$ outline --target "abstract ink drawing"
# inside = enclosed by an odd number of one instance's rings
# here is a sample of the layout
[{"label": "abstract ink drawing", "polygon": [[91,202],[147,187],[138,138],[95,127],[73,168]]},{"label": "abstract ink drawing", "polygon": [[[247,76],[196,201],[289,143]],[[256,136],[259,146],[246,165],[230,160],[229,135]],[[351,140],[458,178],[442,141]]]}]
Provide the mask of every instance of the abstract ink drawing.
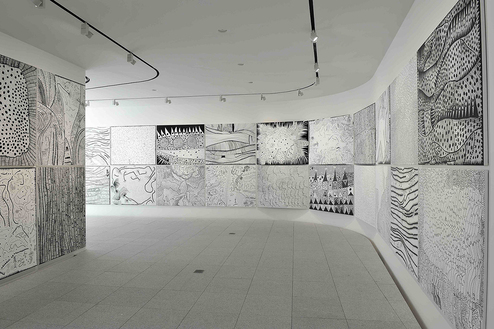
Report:
[{"label": "abstract ink drawing", "polygon": [[354,165],[339,165],[337,166],[311,166],[309,172],[310,194],[310,209],[348,215],[354,215]]},{"label": "abstract ink drawing", "polygon": [[35,202],[35,169],[0,169],[0,278],[2,278],[26,269],[33,267],[37,264],[37,260]]},{"label": "abstract ink drawing", "polygon": [[419,197],[418,195],[419,181],[418,169],[414,168],[391,167],[391,207],[390,244],[395,253],[402,261],[414,277],[418,278],[418,248],[419,244],[418,237],[418,219]]},{"label": "abstract ink drawing", "polygon": [[210,124],[205,126],[206,152],[206,164],[256,164],[256,124]]},{"label": "abstract ink drawing", "polygon": [[222,206],[226,207],[228,202],[229,166],[206,166],[206,206]]},{"label": "abstract ink drawing", "polygon": [[168,165],[172,164],[183,165],[195,165],[204,164],[205,153],[204,144],[204,125],[179,125],[177,126],[157,126],[156,156],[157,156],[157,165]]},{"label": "abstract ink drawing", "polygon": [[229,165],[225,166],[206,166],[206,206],[245,207],[256,207],[257,181],[257,174],[255,165]]},{"label": "abstract ink drawing", "polygon": [[384,165],[382,166],[376,166],[376,203],[377,207],[376,211],[377,221],[377,229],[379,233],[385,242],[389,244],[390,238],[391,212],[391,198],[390,194],[391,184],[390,178],[391,174],[391,167]]},{"label": "abstract ink drawing", "polygon": [[205,206],[205,166],[187,165],[170,165],[166,166],[157,166],[158,174],[158,205],[165,206]]},{"label": "abstract ink drawing", "polygon": [[257,135],[258,147],[257,160],[259,165],[299,165],[308,164],[308,154],[309,150],[308,133],[308,121],[295,121],[293,122],[285,122],[263,123],[257,124]]},{"label": "abstract ink drawing", "polygon": [[85,88],[84,86],[42,70],[38,70],[38,82],[37,145],[38,149],[37,156],[39,165],[84,165],[85,155],[85,107],[84,103],[85,99]]},{"label": "abstract ink drawing", "polygon": [[460,0],[417,52],[418,84],[418,103],[419,164],[426,164],[484,165],[484,124],[482,56],[481,33],[481,15],[480,0]]},{"label": "abstract ink drawing", "polygon": [[376,158],[376,127],[375,104],[373,104],[354,114],[353,118],[354,124],[354,150],[355,158],[354,160],[355,164],[375,164]]},{"label": "abstract ink drawing", "polygon": [[37,69],[31,66],[4,56],[0,55],[0,92],[2,96],[0,103],[0,110],[2,114],[0,117],[0,128],[1,126],[0,137],[3,143],[0,143],[0,166],[34,166],[36,162],[36,108],[37,86]]},{"label": "abstract ink drawing", "polygon": [[110,127],[105,128],[86,128],[86,134],[85,138],[86,142],[86,166],[110,166]]},{"label": "abstract ink drawing", "polygon": [[418,116],[417,93],[417,60],[415,55],[408,63],[397,78],[391,83],[390,88],[391,120],[391,164],[403,166],[417,165],[418,135],[416,125]]},{"label": "abstract ink drawing", "polygon": [[112,167],[111,172],[111,199],[113,205],[156,205],[156,201],[155,197],[156,191],[156,166],[123,166],[121,167]]},{"label": "abstract ink drawing", "polygon": [[281,208],[294,208],[305,209],[308,207],[309,195],[309,187],[308,170],[307,166],[258,166],[258,207]]},{"label": "abstract ink drawing", "polygon": [[420,168],[419,255],[419,282],[422,288],[431,299],[441,310],[454,328],[469,329],[485,329],[486,269],[485,257],[487,252],[487,218],[488,171],[470,170]]},{"label": "abstract ink drawing", "polygon": [[377,229],[376,208],[377,207],[375,189],[376,185],[375,181],[376,177],[376,166],[358,166],[354,166],[355,188],[355,217]]},{"label": "abstract ink drawing", "polygon": [[351,115],[345,115],[336,117],[320,119],[309,122],[310,141],[309,154],[309,164],[352,164],[354,161],[354,141],[354,135],[352,117]]},{"label": "abstract ink drawing", "polygon": [[38,167],[36,172],[37,190],[36,198],[39,254],[39,265],[51,260],[85,247],[86,243],[85,191],[84,167]]},{"label": "abstract ink drawing", "polygon": [[155,164],[155,126],[122,126],[120,127],[111,127],[111,163],[114,165],[150,165]]},{"label": "abstract ink drawing", "polygon": [[380,97],[376,103],[376,163],[381,164],[390,164],[391,160],[391,124],[390,103],[390,99],[389,86],[383,93]]},{"label": "abstract ink drawing", "polygon": [[110,167],[86,167],[86,204],[99,205],[110,205]]}]

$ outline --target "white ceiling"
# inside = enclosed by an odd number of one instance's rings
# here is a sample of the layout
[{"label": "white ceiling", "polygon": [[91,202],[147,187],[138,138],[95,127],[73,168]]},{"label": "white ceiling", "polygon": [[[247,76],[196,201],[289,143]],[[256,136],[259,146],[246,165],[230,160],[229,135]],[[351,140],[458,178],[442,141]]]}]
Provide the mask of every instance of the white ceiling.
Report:
[{"label": "white ceiling", "polygon": [[[88,91],[88,99],[133,97],[272,92],[295,89],[311,84],[314,80],[312,47],[310,39],[310,21],[307,0],[63,0],[58,0],[62,4],[104,32],[157,68],[161,75],[154,81],[137,85]],[[306,97],[316,97],[340,92],[357,87],[371,78],[409,10],[414,0],[314,0],[317,32],[319,36],[318,47],[321,83],[305,92]],[[139,61],[134,67],[126,62],[126,53],[96,33],[90,40],[80,34],[80,23],[49,1],[44,9],[36,9],[30,0],[5,0],[0,7],[0,31],[12,36],[86,69],[91,81],[87,87],[91,87],[152,77],[154,72]],[[217,29],[227,29],[227,33],[219,33]],[[297,97],[294,93],[286,97]]]}]

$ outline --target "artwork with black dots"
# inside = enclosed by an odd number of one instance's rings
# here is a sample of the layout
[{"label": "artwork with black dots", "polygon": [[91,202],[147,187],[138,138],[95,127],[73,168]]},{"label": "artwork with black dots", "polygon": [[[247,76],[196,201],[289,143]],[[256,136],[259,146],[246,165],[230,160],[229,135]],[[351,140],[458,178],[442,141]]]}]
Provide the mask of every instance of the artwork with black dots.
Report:
[{"label": "artwork with black dots", "polygon": [[421,47],[417,53],[418,87],[418,123],[419,147],[418,152],[419,164],[483,165],[485,160],[484,151],[484,111],[483,88],[483,73],[481,31],[481,9],[480,0],[460,0],[453,8]]},{"label": "artwork with black dots", "polygon": [[157,136],[156,145],[156,149],[157,165],[168,165],[172,164],[183,165],[200,165],[205,163],[205,138],[204,133],[205,129],[204,125],[198,125],[177,125],[157,126],[156,131]]},{"label": "artwork with black dots", "polygon": [[411,274],[418,279],[418,250],[419,246],[418,235],[419,187],[419,177],[417,168],[409,167],[391,167],[391,191],[390,195],[391,201],[391,218],[389,240],[390,245],[397,256],[405,265]]},{"label": "artwork with black dots", "polygon": [[260,165],[299,165],[308,164],[309,151],[308,130],[308,121],[294,121],[292,122],[283,122],[261,123],[257,124],[257,163]]},{"label": "artwork with black dots", "polygon": [[35,207],[35,169],[0,169],[0,278],[8,276],[29,268],[36,266],[37,262],[36,226]]},{"label": "artwork with black dots", "polygon": [[86,204],[97,205],[110,205],[110,166],[102,167],[92,167],[86,166]]},{"label": "artwork with black dots", "polygon": [[112,165],[150,165],[155,164],[156,159],[155,142],[156,126],[119,126],[117,127],[111,127],[111,153],[110,158]]},{"label": "artwork with black dots", "polygon": [[206,164],[256,164],[256,123],[248,124],[205,124],[206,154]]},{"label": "artwork with black dots", "polygon": [[86,166],[110,166],[110,127],[88,127],[85,132],[86,148]]},{"label": "artwork with black dots", "polygon": [[486,261],[488,230],[488,171],[484,170],[430,168],[420,168],[419,225],[419,245],[418,268],[419,282],[422,288],[450,322],[453,328],[466,329],[484,329],[486,310],[486,277],[487,265]]},{"label": "artwork with black dots", "polygon": [[36,162],[36,112],[37,80],[38,70],[34,67],[7,57],[0,55],[0,93],[3,97],[0,97],[0,166],[34,166]]},{"label": "artwork with black dots", "polygon": [[38,70],[37,143],[37,161],[39,165],[85,165],[85,87],[77,83],[42,70]]},{"label": "artwork with black dots", "polygon": [[355,113],[353,116],[354,130],[354,164],[375,164],[376,160],[376,128],[375,103]]}]

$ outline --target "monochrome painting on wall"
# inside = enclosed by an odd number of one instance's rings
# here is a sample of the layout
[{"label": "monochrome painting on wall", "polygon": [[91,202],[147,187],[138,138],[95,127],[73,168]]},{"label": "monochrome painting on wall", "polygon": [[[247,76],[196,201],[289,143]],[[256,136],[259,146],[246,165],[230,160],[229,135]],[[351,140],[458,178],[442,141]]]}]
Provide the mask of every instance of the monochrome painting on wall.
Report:
[{"label": "monochrome painting on wall", "polygon": [[311,166],[309,172],[310,194],[310,209],[348,215],[354,215],[354,165],[338,165],[336,166]]},{"label": "monochrome painting on wall", "polygon": [[120,126],[118,127],[111,127],[111,163],[114,165],[150,165],[155,164],[156,159],[155,158],[155,126]]},{"label": "monochrome painting on wall", "polygon": [[257,161],[258,165],[299,165],[308,164],[309,149],[308,132],[308,121],[294,121],[292,122],[283,122],[261,123],[257,124],[257,140],[258,144]]},{"label": "monochrome painting on wall", "polygon": [[84,165],[85,159],[85,86],[46,71],[38,70],[37,127],[37,149],[38,165]]},{"label": "monochrome painting on wall", "polygon": [[0,126],[2,129],[0,132],[0,138],[2,142],[0,146],[0,166],[34,166],[36,162],[36,108],[37,86],[37,69],[31,66],[4,56],[0,55],[0,92],[2,96],[0,104]]},{"label": "monochrome painting on wall", "polygon": [[353,153],[354,149],[354,137],[352,115],[344,115],[342,116],[313,120],[309,122],[310,141],[309,154],[309,164],[351,164],[355,161]]},{"label": "monochrome painting on wall", "polygon": [[169,165],[167,166],[158,166],[157,169],[158,170],[157,177],[158,182],[157,187],[158,191],[157,195],[158,201],[158,205],[163,206],[189,206],[198,207],[205,206],[205,166],[195,165]]},{"label": "monochrome painting on wall", "polygon": [[205,124],[206,154],[206,164],[256,164],[256,123],[248,124]]},{"label": "monochrome painting on wall", "polygon": [[26,269],[33,267],[37,264],[35,201],[35,169],[0,169],[0,259],[0,279]]},{"label": "monochrome painting on wall", "polygon": [[481,15],[480,0],[460,0],[448,14],[417,52],[418,86],[418,100],[419,164],[429,164],[484,165],[484,114],[481,27]]},{"label": "monochrome painting on wall", "polygon": [[418,236],[419,188],[419,176],[417,168],[409,167],[391,167],[391,218],[389,238],[390,246],[398,257],[405,265],[411,274],[418,279],[418,249],[419,245]]},{"label": "monochrome painting on wall", "polygon": [[97,127],[99,128],[88,127],[85,132],[86,148],[86,166],[110,166],[110,127]]},{"label": "monochrome painting on wall", "polygon": [[110,167],[106,166],[107,167],[86,167],[86,204],[97,205],[110,205]]},{"label": "monochrome painting on wall", "polygon": [[292,208],[307,209],[309,200],[309,187],[308,170],[307,166],[258,166],[258,206],[272,208]]},{"label": "monochrome painting on wall", "polygon": [[111,191],[111,203],[115,205],[144,205],[142,206],[156,205],[156,166],[132,166],[115,166],[111,168],[111,183],[110,187]]},{"label": "monochrome painting on wall", "polygon": [[389,86],[383,93],[380,97],[376,103],[376,163],[381,164],[390,164],[391,160],[391,125],[390,102],[390,91]]},{"label": "monochrome painting on wall", "polygon": [[225,166],[206,166],[206,206],[245,207],[256,207],[257,181],[257,173],[255,165],[229,165]]},{"label": "monochrome painting on wall", "polygon": [[422,288],[436,304],[455,328],[484,329],[486,287],[485,275],[486,267],[485,259],[487,251],[487,222],[488,172],[481,170],[472,170],[421,168],[420,174],[419,251],[419,282]]},{"label": "monochrome painting on wall", "polygon": [[375,228],[377,227],[376,214],[376,196],[375,192],[376,166],[360,166],[354,165],[355,189],[355,217]]},{"label": "monochrome painting on wall", "polygon": [[390,179],[391,175],[391,167],[388,165],[380,165],[375,167],[376,173],[376,201],[377,229],[379,233],[385,242],[389,244],[390,239],[391,211],[391,183]]},{"label": "monochrome painting on wall", "polygon": [[353,116],[354,128],[354,152],[355,156],[354,161],[355,164],[375,164],[376,160],[376,128],[375,103],[355,113]]},{"label": "monochrome painting on wall", "polygon": [[168,165],[172,164],[181,165],[195,165],[204,164],[205,159],[204,138],[204,125],[171,125],[167,126],[157,126],[156,154],[158,165]]}]

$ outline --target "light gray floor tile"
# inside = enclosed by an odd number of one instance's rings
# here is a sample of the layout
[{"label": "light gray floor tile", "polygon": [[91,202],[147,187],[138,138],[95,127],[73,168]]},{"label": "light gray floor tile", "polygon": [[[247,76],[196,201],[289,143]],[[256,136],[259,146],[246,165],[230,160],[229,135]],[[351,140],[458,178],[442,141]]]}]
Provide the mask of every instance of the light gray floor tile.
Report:
[{"label": "light gray floor tile", "polygon": [[322,298],[337,298],[338,296],[336,289],[333,282],[302,281],[298,281],[294,280],[293,283],[293,296],[301,297]]},{"label": "light gray floor tile", "polygon": [[57,300],[63,301],[83,303],[97,303],[105,298],[118,289],[118,287],[110,286],[81,285],[77,288],[57,298]]},{"label": "light gray floor tile", "polygon": [[253,278],[256,271],[256,267],[235,266],[223,265],[217,273],[215,277],[218,278],[230,278],[247,279],[251,279]]},{"label": "light gray floor tile", "polygon": [[380,289],[388,300],[391,301],[404,301],[404,298],[399,289],[394,283],[392,284],[386,284],[378,283],[378,285]]},{"label": "light gray floor tile", "polygon": [[128,307],[109,305],[96,305],[70,323],[66,328],[75,329],[108,329],[119,328],[133,316],[139,309],[138,307]]},{"label": "light gray floor tile", "polygon": [[403,324],[399,321],[382,321],[376,320],[378,321],[364,320],[352,320],[348,319],[347,322],[349,326],[349,329],[406,329]]},{"label": "light gray floor tile", "polygon": [[200,297],[192,308],[191,312],[206,313],[211,313],[215,312],[228,313],[239,314],[245,299],[245,294],[234,294],[216,293],[212,293],[204,292]]},{"label": "light gray floor tile", "polygon": [[393,308],[398,316],[401,320],[401,321],[405,323],[406,322],[411,323],[416,322],[416,319],[408,304],[404,300],[402,301],[393,301],[390,303]]},{"label": "light gray floor tile", "polygon": [[158,293],[158,289],[143,288],[127,287],[122,287],[117,290],[101,301],[99,304],[104,305],[126,306],[131,307],[141,307],[147,303],[152,298]]},{"label": "light gray floor tile", "polygon": [[254,279],[247,294],[252,295],[260,295],[277,296],[281,296],[292,297],[292,282],[286,281],[271,281]]},{"label": "light gray floor tile", "polygon": [[301,297],[293,297],[293,317],[318,318],[346,319],[342,307],[340,300],[336,297],[323,299],[319,298]]},{"label": "light gray floor tile", "polygon": [[130,318],[121,328],[124,329],[176,329],[180,324],[187,313],[186,311],[171,310],[155,309],[151,309],[143,308]]},{"label": "light gray floor tile", "polygon": [[336,319],[306,318],[302,318],[294,317],[292,320],[292,329],[348,329],[347,321],[343,319]]},{"label": "light gray floor tile", "polygon": [[257,268],[257,269],[254,276],[254,280],[275,281],[280,281],[291,282],[292,280],[293,274],[293,270],[288,268],[270,268],[264,267],[262,268]]},{"label": "light gray floor tile", "polygon": [[357,296],[340,296],[341,303],[347,319],[364,320],[396,321],[401,321],[389,303],[385,298],[369,300],[370,299],[363,299]]},{"label": "light gray floor tile", "polygon": [[53,300],[37,299],[33,299],[17,297],[13,297],[7,301],[0,303],[0,318],[8,320],[17,321],[35,312],[45,305],[49,304]]},{"label": "light gray floor tile", "polygon": [[283,317],[265,316],[261,316],[256,314],[252,314],[242,313],[238,319],[236,324],[235,329],[291,329],[291,317]]},{"label": "light gray floor tile", "polygon": [[65,327],[63,325],[45,324],[34,322],[29,321],[21,320],[8,327],[10,329],[60,329]]},{"label": "light gray floor tile", "polygon": [[36,311],[23,319],[23,321],[34,322],[43,324],[66,325],[85,312],[89,309],[94,306],[94,304],[82,303],[78,303],[62,301],[54,301]]},{"label": "light gray floor tile", "polygon": [[233,329],[236,323],[238,315],[237,314],[221,313],[197,312],[194,313],[190,312],[184,319],[179,327],[181,329]]},{"label": "light gray floor tile", "polygon": [[168,282],[174,278],[172,276],[156,275],[149,275],[141,273],[126,283],[124,287],[147,288],[151,288],[160,289],[164,288]]},{"label": "light gray floor tile", "polygon": [[291,316],[292,306],[292,301],[291,297],[268,296],[258,295],[247,295],[244,304],[242,308],[242,313],[263,315],[270,316],[279,316],[283,317],[287,316]]},{"label": "light gray floor tile", "polygon": [[202,292],[177,291],[170,290],[162,290],[155,295],[143,308],[165,309],[187,311],[189,311],[195,303],[199,298]]},{"label": "light gray floor tile", "polygon": [[128,282],[132,279],[137,276],[137,273],[131,273],[111,272],[104,272],[86,283],[90,285],[107,286],[114,286],[118,287],[122,286]]},{"label": "light gray floor tile", "polygon": [[204,292],[219,293],[242,294],[247,293],[251,284],[251,279],[226,278],[221,277],[215,277],[210,283]]}]

